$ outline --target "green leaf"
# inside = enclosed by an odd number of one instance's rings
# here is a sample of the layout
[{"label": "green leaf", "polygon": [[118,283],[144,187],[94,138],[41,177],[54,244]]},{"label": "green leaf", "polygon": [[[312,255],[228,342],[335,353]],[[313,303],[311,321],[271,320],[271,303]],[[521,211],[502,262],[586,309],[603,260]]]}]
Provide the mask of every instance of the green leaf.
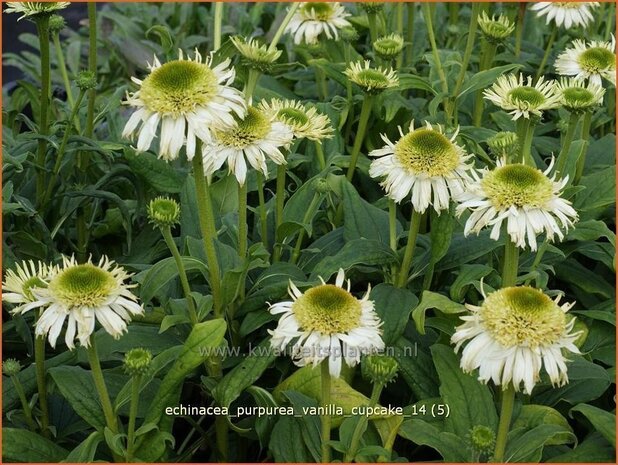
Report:
[{"label": "green leaf", "polygon": [[171,33],[168,27],[161,25],[154,25],[145,32],[145,35],[148,39],[152,36],[157,36],[159,39],[162,47],[165,52],[171,51],[174,45],[174,41]]},{"label": "green leaf", "polygon": [[425,334],[425,321],[426,311],[434,308],[446,314],[456,314],[465,312],[466,310],[465,306],[456,302],[454,302],[447,297],[437,293],[429,291],[424,291],[419,304],[412,312],[412,317],[416,324],[417,331],[422,334]]},{"label": "green leaf", "polygon": [[349,241],[357,239],[366,239],[380,242],[389,245],[389,222],[388,213],[363,200],[351,183],[346,181],[341,184],[343,198],[344,224],[344,240]]},{"label": "green leaf", "polygon": [[435,265],[437,263],[445,256],[449,249],[452,238],[452,234],[455,223],[454,216],[447,211],[439,215],[433,209],[430,211],[431,217],[430,227],[431,249],[431,263]]},{"label": "green leaf", "polygon": [[397,89],[400,91],[410,89],[418,89],[426,91],[432,93],[433,95],[437,95],[437,91],[432,87],[426,79],[422,77],[415,74],[400,73],[398,76],[399,78],[399,85]]},{"label": "green leaf", "polygon": [[102,431],[106,424],[99,398],[97,392],[91,372],[83,369],[80,367],[63,366],[50,369],[49,373],[63,396],[70,404],[77,414],[79,415],[97,430]]},{"label": "green leaf", "polygon": [[555,441],[555,438],[564,434],[564,426],[553,424],[542,424],[530,430],[525,430],[524,428],[512,429],[507,436],[507,444],[504,458],[506,462],[539,462],[541,458],[544,446]]},{"label": "green leaf", "polygon": [[[158,293],[172,280],[178,277],[178,270],[174,257],[168,257],[153,265],[143,277],[137,278],[141,281],[140,292],[140,297],[143,303],[149,302]],[[198,259],[190,257],[182,257],[182,261],[186,272],[196,271],[200,271],[204,277],[208,278],[208,270],[206,265]]]},{"label": "green leaf", "polygon": [[218,405],[225,407],[229,407],[231,403],[239,397],[241,393],[259,379],[265,370],[269,367],[276,357],[275,353],[270,347],[270,340],[269,337],[251,349],[255,352],[247,356],[245,359],[222,378],[212,392],[213,396],[217,401]]},{"label": "green leaf", "polygon": [[418,304],[418,298],[408,290],[396,288],[389,284],[381,283],[371,290],[370,299],[374,301],[376,311],[383,323],[382,329],[384,333],[382,337],[386,345],[394,343],[404,332],[412,310]]},{"label": "green leaf", "polygon": [[143,424],[151,423],[159,425],[159,431],[155,433],[149,433],[140,437],[136,450],[136,456],[146,462],[153,462],[160,458],[164,451],[160,448],[156,449],[151,448],[151,441],[162,434],[170,433],[173,422],[173,417],[165,415],[165,407],[173,405],[177,405],[182,387],[185,380],[191,372],[211,356],[215,348],[219,347],[224,338],[227,325],[223,319],[217,319],[196,324],[189,335],[178,358],[162,381],[158,391],[149,404],[149,410]]},{"label": "green leaf", "polygon": [[302,435],[303,433],[299,422],[297,418],[286,416],[282,416],[275,425],[272,431],[269,448],[275,462],[294,463],[302,462],[307,463],[313,460],[304,443]]},{"label": "green leaf", "polygon": [[136,153],[131,149],[126,149],[124,153],[124,157],[127,163],[134,173],[143,179],[154,189],[159,192],[170,193],[176,193],[180,192],[184,180],[182,175],[167,162],[158,158],[153,154],[149,152]]},{"label": "green leaf", "polygon": [[589,420],[597,431],[615,447],[616,447],[616,415],[591,405],[585,404],[579,404],[571,409],[570,414],[572,417],[574,412],[580,412]]},{"label": "green leaf", "polygon": [[103,436],[100,432],[96,431],[92,433],[75,448],[70,453],[63,462],[74,463],[88,463],[93,462],[99,445],[103,440]]},{"label": "green leaf", "polygon": [[481,264],[472,264],[468,265],[462,265],[453,284],[450,286],[449,293],[452,300],[458,302],[463,301],[469,287],[481,279],[491,274],[494,270],[492,267]]},{"label": "green leaf", "polygon": [[42,462],[49,462],[47,463],[59,462],[65,459],[69,452],[55,443],[37,434],[27,430],[12,428],[2,428],[2,458],[4,463],[11,462],[31,463]]},{"label": "green leaf", "polygon": [[494,429],[497,427],[498,419],[491,392],[487,386],[479,382],[474,376],[463,373],[459,365],[459,360],[452,347],[436,344],[430,348],[440,381],[440,393],[444,404],[449,406],[450,414],[445,420],[445,429],[456,434],[461,437],[465,437],[474,426],[481,425]]},{"label": "green leaf", "polygon": [[577,442],[577,438],[574,433],[566,418],[556,410],[548,406],[528,404],[530,405],[523,405],[520,412],[515,421],[512,425],[510,429],[522,428],[530,430],[540,425],[548,424],[560,426],[564,429],[562,434],[557,434],[545,443],[547,445],[557,445]]},{"label": "green leaf", "polygon": [[573,205],[577,211],[587,211],[605,207],[615,204],[616,200],[615,166],[612,166],[583,177],[579,183],[586,188],[576,195]]},{"label": "green leaf", "polygon": [[477,235],[471,235],[466,237],[461,233],[454,233],[452,239],[448,252],[436,266],[436,271],[446,270],[453,268],[457,268],[464,264],[469,263],[479,258],[484,257],[497,248],[503,247],[504,243],[503,237],[497,241],[492,240],[489,236],[489,231],[484,231]]},{"label": "green leaf", "polygon": [[[320,421],[318,417],[314,415],[304,415],[298,419],[303,433],[302,437],[306,447],[316,462],[320,462],[321,454],[321,432]],[[317,401],[295,391],[287,391],[282,394],[288,398],[291,404],[294,408],[294,411],[300,413],[303,408],[312,407],[317,407]]]},{"label": "green leaf", "polygon": [[417,419],[410,419],[403,422],[399,430],[399,435],[419,445],[425,445],[437,450],[446,462],[460,463],[469,462],[470,458],[465,455],[466,447],[462,447],[462,438],[465,436],[459,436],[450,432],[445,432],[441,431],[434,425],[425,421]]},{"label": "green leaf", "polygon": [[612,245],[615,246],[616,235],[604,222],[596,220],[589,220],[576,223],[574,228],[569,231],[565,239],[566,240],[591,241],[595,241],[601,238],[607,238]]},{"label": "green leaf", "polygon": [[395,344],[395,354],[399,367],[399,372],[414,394],[417,399],[422,399],[436,397],[438,396],[439,388],[438,376],[431,358],[428,354],[418,348],[418,345],[409,341],[402,336]]},{"label": "green leaf", "polygon": [[459,93],[455,98],[460,99],[469,93],[486,88],[493,84],[499,76],[521,68],[522,64],[509,64],[482,71],[475,74],[470,78],[466,80]]},{"label": "green leaf", "polygon": [[566,463],[612,463],[616,460],[615,453],[615,448],[603,438],[600,434],[595,432],[590,435],[582,442],[578,446],[566,453],[550,458],[547,462]]}]

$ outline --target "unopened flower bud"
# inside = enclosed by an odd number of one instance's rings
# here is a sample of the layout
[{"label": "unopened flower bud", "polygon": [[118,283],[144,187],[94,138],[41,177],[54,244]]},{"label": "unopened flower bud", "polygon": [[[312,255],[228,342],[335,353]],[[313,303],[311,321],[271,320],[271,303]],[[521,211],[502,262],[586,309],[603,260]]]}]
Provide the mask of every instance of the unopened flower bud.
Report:
[{"label": "unopened flower bud", "polygon": [[379,354],[365,356],[362,362],[362,371],[363,377],[375,383],[384,385],[394,380],[397,375],[398,367],[397,361],[392,357]]},{"label": "unopened flower bud", "polygon": [[472,448],[477,452],[483,454],[490,454],[494,451],[495,443],[496,439],[494,431],[488,427],[483,425],[475,425],[470,431],[470,439]]},{"label": "unopened flower bud", "polygon": [[66,23],[65,19],[61,16],[55,14],[50,16],[49,21],[49,30],[51,35],[58,33],[65,28],[66,24]]},{"label": "unopened flower bud", "polygon": [[148,213],[149,221],[159,227],[170,227],[178,223],[180,218],[180,205],[175,200],[164,197],[157,197],[150,202],[148,206]]},{"label": "unopened flower bud", "polygon": [[93,72],[89,71],[81,71],[78,75],[75,81],[78,88],[83,91],[90,90],[96,88],[97,84],[96,76]]},{"label": "unopened flower bud", "polygon": [[20,372],[22,368],[20,363],[18,360],[11,358],[5,360],[2,364],[2,371],[4,375],[11,376],[16,375]]},{"label": "unopened flower bud", "polygon": [[125,372],[131,376],[140,376],[146,374],[149,370],[152,359],[152,355],[150,351],[142,348],[135,348],[128,351],[125,355],[123,368]]}]

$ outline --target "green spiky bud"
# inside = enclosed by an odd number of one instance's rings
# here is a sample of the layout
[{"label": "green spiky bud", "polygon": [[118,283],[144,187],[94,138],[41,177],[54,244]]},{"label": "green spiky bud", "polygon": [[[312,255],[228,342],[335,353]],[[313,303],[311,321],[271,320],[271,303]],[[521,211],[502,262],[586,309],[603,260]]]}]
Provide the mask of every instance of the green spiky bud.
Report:
[{"label": "green spiky bud", "polygon": [[364,356],[362,363],[362,373],[364,378],[369,380],[374,383],[384,385],[394,380],[397,375],[398,367],[397,361],[392,357],[379,354]]},{"label": "green spiky bud", "polygon": [[385,60],[391,60],[397,57],[402,50],[404,45],[404,39],[398,34],[394,33],[387,36],[380,37],[372,44],[375,52],[377,56]]},{"label": "green spiky bud", "polygon": [[488,427],[483,425],[475,425],[470,431],[470,442],[473,449],[475,451],[482,454],[491,454],[494,450],[496,438],[494,431]]},{"label": "green spiky bud", "polygon": [[178,223],[180,218],[180,205],[175,200],[165,197],[158,197],[150,201],[148,208],[148,213],[149,221],[159,227],[170,227]]},{"label": "green spiky bud", "polygon": [[314,185],[315,187],[316,192],[323,194],[329,193],[331,190],[331,188],[328,182],[325,178],[320,178],[316,180]]},{"label": "green spiky bud", "polygon": [[382,11],[384,7],[384,3],[380,2],[363,2],[361,3],[360,4],[361,8],[368,14],[376,14]]},{"label": "green spiky bud", "polygon": [[65,19],[61,16],[56,14],[50,16],[49,21],[49,30],[51,35],[56,34],[58,33],[66,27],[66,23]]},{"label": "green spiky bud", "polygon": [[2,366],[2,371],[4,375],[10,376],[17,375],[21,371],[22,367],[19,361],[12,358],[10,358],[3,361]]},{"label": "green spiky bud", "polygon": [[135,348],[130,350],[125,354],[123,367],[125,372],[131,376],[141,376],[147,373],[150,368],[152,360],[152,354],[149,350],[141,348]]},{"label": "green spiky bud", "polygon": [[350,26],[348,26],[339,30],[339,35],[341,39],[345,42],[349,43],[353,43],[357,41],[359,37],[359,35],[357,31],[354,27]]},{"label": "green spiky bud", "polygon": [[519,149],[519,142],[517,134],[509,131],[501,131],[486,141],[491,152],[496,158],[509,157],[516,154]]},{"label": "green spiky bud", "polygon": [[495,16],[489,17],[486,12],[483,12],[481,16],[478,20],[478,24],[485,39],[491,43],[498,44],[502,42],[506,39],[514,32],[515,26],[508,18],[508,17],[501,14],[497,19]]},{"label": "green spiky bud", "polygon": [[80,71],[75,81],[77,86],[80,90],[85,91],[90,90],[96,88],[97,84],[96,76],[93,72],[89,71]]}]

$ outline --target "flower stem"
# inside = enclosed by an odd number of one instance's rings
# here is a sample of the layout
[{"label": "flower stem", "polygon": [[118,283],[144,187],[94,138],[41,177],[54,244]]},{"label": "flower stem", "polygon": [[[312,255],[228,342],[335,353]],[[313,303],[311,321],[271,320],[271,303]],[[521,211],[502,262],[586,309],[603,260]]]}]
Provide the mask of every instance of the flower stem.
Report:
[{"label": "flower stem", "polygon": [[135,443],[135,429],[137,412],[138,410],[140,389],[141,375],[132,376],[131,385],[131,392],[129,416],[127,439],[126,461],[131,462],[133,458],[133,454]]},{"label": "flower stem", "polygon": [[523,35],[524,23],[525,14],[527,6],[526,2],[519,2],[519,8],[515,34],[515,56],[519,58],[521,51],[522,39]]},{"label": "flower stem", "polygon": [[213,50],[216,51],[221,47],[222,39],[222,26],[223,12],[224,2],[220,1],[214,3],[214,31],[213,46]]},{"label": "flower stem", "polygon": [[520,158],[519,162],[534,167],[535,164],[531,154],[531,148],[535,127],[535,123],[530,119],[521,117],[517,123],[517,134],[520,146],[520,153],[519,151]]},{"label": "flower stem", "polygon": [[267,214],[267,210],[265,205],[264,188],[264,178],[263,174],[259,171],[257,171],[257,185],[259,205],[259,210],[261,233],[261,239],[263,244],[266,249],[268,249],[268,231]]},{"label": "flower stem", "polygon": [[268,50],[272,52],[277,48],[278,43],[286,28],[296,11],[301,4],[297,2],[293,2],[295,3],[291,3],[287,13],[272,39]]},{"label": "flower stem", "polygon": [[100,364],[95,342],[95,337],[91,335],[90,344],[87,351],[88,353],[88,358],[96,389],[100,399],[101,405],[106,421],[107,427],[114,433],[118,433],[118,425],[117,418],[114,412]]},{"label": "flower stem", "polygon": [[352,180],[362,144],[364,139],[368,121],[371,113],[371,109],[373,100],[372,96],[366,94],[362,104],[358,128],[351,154],[350,161],[346,177],[348,181]]},{"label": "flower stem", "polygon": [[403,259],[398,276],[397,287],[402,288],[406,286],[408,279],[413,257],[415,247],[422,216],[422,213],[417,212],[413,207],[410,222],[409,232]]},{"label": "flower stem", "polygon": [[409,66],[412,64],[413,60],[413,47],[412,47],[414,35],[414,26],[416,6],[415,2],[407,3],[407,17],[406,40],[407,44],[406,45],[405,64]]},{"label": "flower stem", "polygon": [[510,383],[508,388],[502,392],[502,401],[501,410],[494,455],[494,462],[500,463],[504,461],[504,454],[506,446],[507,436],[509,429],[512,416],[515,396],[514,388]]},{"label": "flower stem", "polygon": [[324,170],[326,168],[326,164],[325,157],[322,145],[320,141],[315,141],[315,145],[316,155],[320,168],[320,170]]},{"label": "flower stem", "polygon": [[[350,443],[350,446],[344,457],[343,462],[347,463],[352,461],[356,455],[362,436],[366,429],[369,418],[365,415],[361,415],[354,429]],[[374,407],[378,401],[384,385],[380,383],[375,383],[372,389],[372,393],[367,407]]]},{"label": "flower stem", "polygon": [[172,236],[170,226],[162,226],[160,229],[163,237],[176,263],[181,283],[187,304],[190,320],[193,326],[199,322],[194,300],[191,295],[191,290],[182,258],[180,253]]},{"label": "flower stem", "polygon": [[[74,99],[67,70],[63,52],[62,47],[59,36],[59,31],[53,35],[53,40],[57,58],[58,62],[58,66],[61,74],[65,89],[67,97],[67,101],[70,107],[73,108],[75,102]],[[76,126],[79,132],[79,124],[76,124]]]},{"label": "flower stem", "polygon": [[85,94],[83,90],[79,92],[77,100],[73,106],[71,114],[67,123],[61,144],[56,155],[56,159],[52,174],[52,178],[47,187],[42,203],[43,207],[45,207],[50,199],[52,191],[57,181],[58,176],[64,156],[75,118],[80,107]]},{"label": "flower stem", "polygon": [[[397,229],[396,210],[396,206],[395,201],[389,198],[388,209],[389,207],[389,244],[391,249],[395,254],[397,251]],[[392,265],[391,270],[391,278],[394,282],[396,279],[397,268],[396,265]]]},{"label": "flower stem", "polygon": [[238,246],[239,248],[238,253],[242,260],[247,257],[247,237],[248,233],[247,218],[247,182],[238,185],[239,214],[238,225]]},{"label": "flower stem", "polygon": [[557,26],[555,22],[554,22],[546,47],[542,60],[536,73],[535,79],[538,80],[542,75],[546,64],[548,59],[551,52],[552,47],[556,37],[557,30]]},{"label": "flower stem", "polygon": [[472,53],[475,41],[476,33],[478,25],[478,16],[483,5],[479,2],[472,3],[471,14],[466,45],[460,71],[458,76],[453,94],[454,99],[457,97],[465,79],[465,74],[467,70]]},{"label": "flower stem", "polygon": [[372,43],[376,41],[378,37],[377,18],[377,14],[375,13],[367,13],[369,29],[370,33],[370,38]]},{"label": "flower stem", "polygon": [[422,5],[423,13],[431,46],[434,63],[440,80],[444,96],[443,105],[444,110],[447,117],[447,121],[450,120],[450,105],[448,95],[449,92],[447,79],[441,62],[437,47],[433,25],[432,5],[429,3],[423,3]]},{"label": "flower stem", "polygon": [[[321,195],[316,191],[308,208],[307,209],[303,218],[303,224],[307,224],[311,219],[315,213],[320,203]],[[295,247],[292,254],[291,261],[292,264],[296,264],[298,259],[300,255],[302,244],[306,232],[303,227],[299,232]]]},{"label": "flower stem", "polygon": [[[49,15],[38,15],[36,23],[39,39],[41,67],[41,85],[39,126],[38,131],[41,136],[49,136],[49,110],[51,81],[50,74],[50,53],[49,30]],[[36,191],[37,199],[42,198],[45,188],[45,172],[47,145],[47,141],[46,137],[42,137],[38,140],[37,155],[36,159],[37,167]]]},{"label": "flower stem", "polygon": [[49,411],[47,397],[46,377],[45,358],[45,338],[40,336],[36,336],[34,344],[35,356],[34,354],[35,362],[36,376],[39,399],[39,407],[41,411],[41,428],[43,436],[47,438],[50,438],[49,423]]},{"label": "flower stem", "polygon": [[[285,202],[285,192],[286,170],[286,165],[277,165],[276,188],[276,192],[275,229],[275,237],[277,236],[277,232],[283,221],[283,213]],[[276,262],[281,258],[282,248],[282,244],[277,244],[275,248],[273,261]]]},{"label": "flower stem", "polygon": [[518,273],[519,250],[515,243],[507,236],[504,251],[504,259],[502,277],[502,287],[510,287],[516,285]]},{"label": "flower stem", "polygon": [[31,409],[26,397],[25,392],[21,383],[17,375],[11,375],[11,379],[20,400],[28,426],[31,431],[36,431],[36,426],[34,421],[33,421]]},{"label": "flower stem", "polygon": [[[480,63],[479,71],[485,71],[491,69],[497,48],[496,44],[493,44],[486,40],[482,40]],[[475,98],[473,114],[473,123],[475,127],[480,127],[482,121],[484,105],[483,104],[483,95],[482,90],[477,90],[475,94]]]},{"label": "flower stem", "polygon": [[576,170],[573,183],[577,185],[581,179],[584,170],[587,152],[589,143],[591,123],[592,119],[592,112],[588,112],[584,115],[581,133],[581,138],[584,142],[579,156],[577,160]]},{"label": "flower stem", "polygon": [[330,441],[331,425],[331,417],[328,412],[329,408],[331,393],[331,378],[329,368],[329,362],[327,358],[321,362],[321,403],[327,412],[320,416],[321,422],[321,463],[330,463],[330,447],[328,443]]},{"label": "flower stem", "polygon": [[203,161],[199,147],[196,147],[196,155],[193,159],[193,169],[196,187],[198,210],[198,214],[205,252],[207,257],[210,280],[210,285],[213,299],[214,315],[218,318],[222,316],[222,303],[220,291],[220,285],[221,285],[219,264],[214,242],[217,236],[214,214],[208,186],[204,174]]},{"label": "flower stem", "polygon": [[563,141],[562,142],[562,147],[557,160],[556,167],[556,172],[560,174],[562,178],[564,175],[566,165],[569,155],[570,148],[574,137],[577,126],[579,122],[579,114],[575,112],[570,114],[566,133]]}]

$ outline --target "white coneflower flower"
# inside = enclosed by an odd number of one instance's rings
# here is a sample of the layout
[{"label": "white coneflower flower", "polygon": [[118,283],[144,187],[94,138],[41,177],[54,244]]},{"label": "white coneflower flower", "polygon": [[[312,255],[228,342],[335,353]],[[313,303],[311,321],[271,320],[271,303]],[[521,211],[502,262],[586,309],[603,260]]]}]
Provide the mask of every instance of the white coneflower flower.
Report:
[{"label": "white coneflower flower", "polygon": [[601,86],[603,77],[615,85],[616,83],[616,56],[615,52],[616,42],[613,34],[610,42],[598,41],[585,42],[577,39],[572,42],[572,47],[567,49],[559,55],[555,63],[556,70],[560,75],[569,76],[573,76],[579,79],[589,79],[594,83]]},{"label": "white coneflower flower", "polygon": [[375,40],[372,45],[377,56],[385,60],[391,60],[397,57],[404,47],[404,40],[401,35],[394,33],[389,35],[381,37]]},{"label": "white coneflower flower", "polygon": [[183,53],[179,51],[179,59],[162,64],[155,56],[153,65],[149,66],[151,73],[143,80],[132,78],[141,88],[127,98],[127,104],[137,108],[128,121],[123,132],[123,137],[131,137],[136,131],[138,135],[137,146],[138,151],[148,150],[156,136],[160,123],[159,157],[168,160],[177,158],[182,147],[186,143],[187,157],[191,160],[195,154],[196,138],[206,142],[210,140],[210,133],[212,129],[228,127],[234,125],[234,115],[243,117],[246,107],[244,98],[241,92],[231,86],[235,76],[234,68],[229,68],[230,59],[212,67],[212,54],[204,61],[196,49],[194,58],[184,58]]},{"label": "white coneflower flower", "polygon": [[303,293],[290,281],[288,291],[293,300],[270,305],[271,314],[282,314],[276,330],[270,330],[272,348],[283,351],[293,341],[292,354],[294,362],[299,366],[311,364],[315,367],[323,360],[329,358],[329,371],[332,376],[339,377],[343,358],[348,366],[355,366],[360,360],[361,354],[370,354],[384,349],[384,343],[381,337],[381,322],[374,309],[374,303],[369,298],[369,288],[362,299],[355,298],[350,292],[350,280],[344,289],[345,276],[341,268],[337,275],[335,285],[327,284],[322,280],[322,284],[312,288]]},{"label": "white coneflower flower", "polygon": [[380,149],[373,150],[368,156],[381,158],[372,161],[369,171],[370,177],[379,178],[386,176],[381,184],[388,196],[398,203],[411,193],[411,202],[415,210],[422,213],[431,205],[438,212],[449,208],[450,199],[460,194],[466,184],[470,179],[467,173],[473,167],[466,163],[471,157],[455,142],[457,131],[449,140],[439,125],[435,127],[428,123],[423,127],[415,129],[413,120],[406,135],[399,127],[401,138],[394,144],[384,134],[382,138],[387,145]]},{"label": "white coneflower flower", "polygon": [[506,15],[499,15],[497,19],[495,16],[489,17],[487,13],[484,10],[478,20],[478,24],[481,31],[487,40],[493,43],[500,43],[510,36],[514,32],[515,28],[514,23],[510,21]]},{"label": "white coneflower flower", "polygon": [[570,112],[583,112],[588,111],[602,104],[605,89],[599,85],[591,81],[587,83],[577,78],[563,78],[560,82],[556,84],[556,89],[561,98],[562,106]]},{"label": "white coneflower flower", "polygon": [[523,75],[510,74],[506,76],[500,76],[490,89],[485,90],[483,93],[484,97],[507,112],[512,115],[512,119],[516,120],[522,117],[528,119],[533,115],[541,116],[543,111],[557,107],[560,103],[560,96],[556,94],[554,81],[545,81],[542,76],[535,85],[532,85],[532,79],[529,75],[525,81]]},{"label": "white coneflower flower", "polygon": [[232,36],[231,40],[233,44],[242,56],[247,65],[262,72],[266,72],[270,70],[272,66],[282,54],[282,51],[276,49],[270,50],[265,44],[259,44],[257,40],[246,38],[239,36]]},{"label": "white coneflower flower", "polygon": [[286,31],[294,36],[294,44],[317,44],[319,35],[323,33],[330,39],[338,39],[338,30],[352,25],[345,18],[350,16],[339,2],[305,2],[300,5],[287,26]]},{"label": "white coneflower flower", "polygon": [[263,100],[260,102],[259,109],[269,115],[271,115],[277,120],[287,125],[293,132],[295,138],[304,138],[318,142],[324,139],[333,137],[333,129],[329,119],[326,115],[319,113],[316,108],[308,106],[296,100],[283,100],[274,98],[267,102]]},{"label": "white coneflower flower", "polygon": [[537,12],[537,17],[546,17],[546,24],[548,24],[553,20],[558,27],[563,26],[568,29],[574,26],[582,26],[585,28],[590,22],[594,20],[591,10],[599,5],[599,2],[579,2],[574,1],[570,2],[538,2],[531,5],[530,9]]},{"label": "white coneflower flower", "polygon": [[70,2],[6,2],[7,7],[4,11],[7,13],[15,13],[22,14],[18,21],[25,18],[34,17],[41,15],[50,15],[59,10],[67,8],[70,4]]},{"label": "white coneflower flower", "polygon": [[533,251],[537,248],[536,236],[544,232],[548,240],[553,241],[556,235],[561,241],[564,236],[562,229],[567,230],[577,221],[578,216],[570,202],[560,197],[561,191],[568,181],[568,177],[557,181],[554,174],[551,178],[547,177],[553,166],[553,161],[545,172],[527,165],[519,164],[506,165],[501,161],[493,171],[485,170],[481,179],[473,172],[476,182],[469,184],[465,192],[461,194],[457,200],[462,203],[456,208],[458,216],[469,208],[472,212],[465,225],[464,234],[478,233],[485,227],[492,226],[490,237],[495,240],[499,239],[502,224],[506,221],[506,230],[511,239],[518,247],[525,248],[527,243]]},{"label": "white coneflower flower", "polygon": [[247,160],[253,168],[262,172],[264,176],[268,176],[268,171],[266,163],[267,157],[279,165],[287,163],[281,149],[289,146],[293,138],[292,130],[286,125],[277,121],[255,107],[248,107],[246,115],[243,119],[237,119],[234,125],[227,129],[213,131],[213,140],[203,146],[203,154],[205,175],[210,176],[227,162],[230,173],[234,173],[240,185],[244,185],[247,173]]},{"label": "white coneflower flower", "polygon": [[572,333],[575,318],[569,318],[566,314],[573,304],[558,305],[559,297],[554,301],[540,290],[530,287],[507,287],[494,292],[487,296],[481,306],[466,305],[472,314],[460,318],[466,322],[458,327],[451,339],[457,353],[466,341],[460,364],[464,372],[479,370],[478,380],[486,383],[491,380],[505,389],[511,385],[519,392],[523,382],[523,391],[529,395],[540,378],[540,373],[543,365],[553,385],[561,386],[568,382],[566,360],[563,350],[578,354],[580,353],[574,343],[580,333]]},{"label": "white coneflower flower", "polygon": [[344,73],[352,82],[356,84],[365,92],[371,94],[379,93],[389,88],[396,87],[399,85],[399,80],[396,72],[391,68],[371,68],[370,61],[366,60],[363,63],[359,62],[351,63]]},{"label": "white coneflower flower", "polygon": [[5,276],[5,280],[2,284],[2,300],[8,303],[19,304],[11,313],[20,313],[25,305],[36,301],[36,297],[31,293],[33,288],[45,288],[50,277],[55,271],[55,267],[48,266],[40,261],[36,263],[31,260],[16,264],[15,270],[8,270]]},{"label": "white coneflower flower", "polygon": [[127,329],[127,324],[134,315],[140,315],[145,311],[137,302],[130,289],[136,286],[123,283],[130,275],[121,267],[103,256],[97,266],[91,262],[79,264],[72,258],[63,257],[63,266],[50,278],[46,288],[32,288],[32,293],[36,300],[22,307],[20,314],[36,308],[44,308],[43,312],[36,324],[35,331],[36,336],[47,336],[51,346],[55,347],[57,339],[61,333],[65,320],[67,320],[65,342],[69,349],[74,349],[74,340],[76,335],[82,346],[89,347],[90,337],[94,331],[97,320],[113,338],[119,338]]}]

